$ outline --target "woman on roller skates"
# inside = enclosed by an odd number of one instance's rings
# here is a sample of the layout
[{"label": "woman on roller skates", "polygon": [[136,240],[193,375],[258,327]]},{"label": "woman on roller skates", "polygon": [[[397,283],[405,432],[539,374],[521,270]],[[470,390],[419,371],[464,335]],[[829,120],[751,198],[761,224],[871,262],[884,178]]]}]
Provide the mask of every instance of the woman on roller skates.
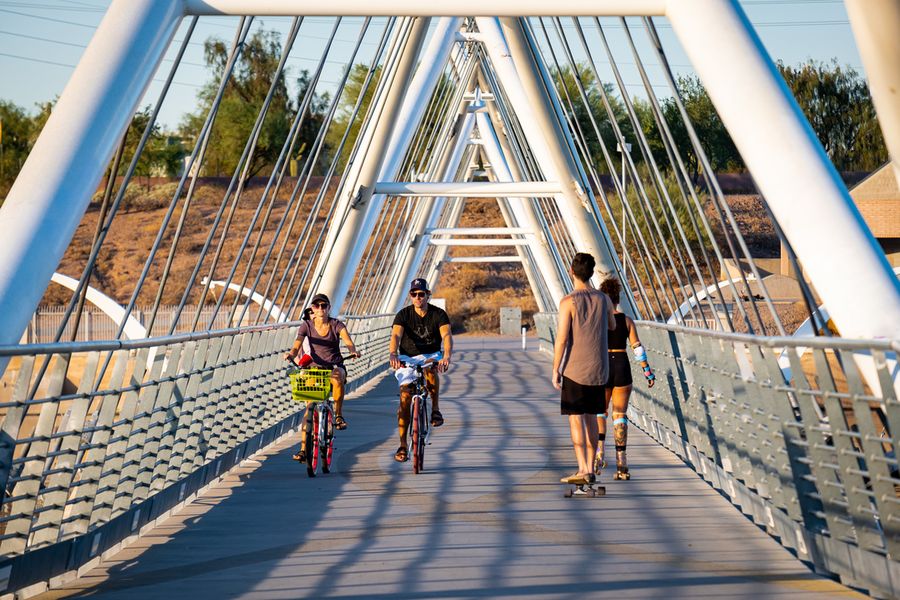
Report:
[{"label": "woman on roller skates", "polygon": [[[628,426],[627,413],[628,403],[633,387],[633,381],[627,351],[627,343],[631,343],[633,354],[640,365],[649,387],[654,385],[655,377],[648,363],[646,352],[641,344],[634,322],[619,309],[621,285],[617,277],[610,277],[601,283],[600,290],[607,294],[616,308],[614,315],[616,326],[614,330],[610,330],[608,337],[609,377],[606,386],[606,409],[612,411],[614,440],[616,452],[616,461],[617,469],[613,479],[620,480],[630,479],[626,458],[626,449]],[[599,438],[594,463],[594,470],[597,474],[605,467],[604,448],[606,433],[606,413],[597,415]]]}]

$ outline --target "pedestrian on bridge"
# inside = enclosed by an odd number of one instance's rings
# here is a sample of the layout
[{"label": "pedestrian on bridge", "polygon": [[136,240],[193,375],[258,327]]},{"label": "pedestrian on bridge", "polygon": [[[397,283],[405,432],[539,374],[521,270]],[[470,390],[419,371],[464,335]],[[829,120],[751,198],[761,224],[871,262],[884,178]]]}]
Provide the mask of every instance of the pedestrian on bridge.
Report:
[{"label": "pedestrian on bridge", "polygon": [[[631,343],[633,354],[641,367],[649,388],[654,385],[655,377],[648,363],[646,352],[642,345],[633,320],[618,309],[620,301],[621,285],[618,277],[609,277],[601,283],[600,290],[608,295],[610,299],[617,308],[614,314],[616,326],[614,331],[609,333],[608,347],[609,357],[609,377],[606,387],[606,405],[612,416],[614,440],[616,452],[616,480],[629,480],[630,476],[626,458],[626,451],[628,428],[627,409],[633,386],[631,367],[627,352],[627,343]],[[606,434],[606,412],[597,416],[599,434],[594,463],[594,470],[597,474],[605,466],[604,453],[604,446]]]},{"label": "pedestrian on bridge", "polygon": [[[331,380],[335,409],[335,427],[339,430],[347,429],[348,424],[341,412],[345,393],[346,371],[340,345],[342,340],[354,358],[361,356],[343,322],[330,316],[331,303],[327,295],[318,292],[313,298],[311,304],[311,318],[302,321],[292,347],[284,357],[294,363],[304,344],[308,344],[309,351],[304,367],[311,366],[322,369],[331,369]],[[305,427],[307,419],[303,417],[301,429],[301,447],[299,452],[293,455],[294,460],[306,462],[306,443]]]},{"label": "pedestrian on bridge", "polygon": [[571,437],[578,466],[577,472],[560,480],[564,483],[582,484],[594,482],[593,462],[598,434],[597,415],[605,411],[606,397],[605,386],[609,373],[608,347],[608,331],[616,327],[613,303],[606,294],[593,288],[590,283],[595,265],[593,255],[586,253],[577,253],[573,259],[571,267],[575,291],[561,299],[551,380],[554,387],[561,392],[561,414],[568,416]]}]

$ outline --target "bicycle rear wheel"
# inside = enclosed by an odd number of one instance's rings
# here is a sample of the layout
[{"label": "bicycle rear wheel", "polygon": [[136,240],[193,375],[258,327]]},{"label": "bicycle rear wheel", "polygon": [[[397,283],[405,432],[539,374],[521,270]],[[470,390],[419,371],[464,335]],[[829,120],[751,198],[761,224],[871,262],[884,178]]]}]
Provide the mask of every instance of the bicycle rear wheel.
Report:
[{"label": "bicycle rear wheel", "polygon": [[315,477],[318,464],[319,454],[319,420],[318,415],[319,409],[317,404],[313,404],[310,408],[307,414],[306,443],[307,472],[309,477]]},{"label": "bicycle rear wheel", "polygon": [[326,474],[330,472],[330,468],[332,463],[334,438],[334,414],[330,407],[325,410],[325,428],[322,437],[324,442],[321,449],[322,467],[322,472]]}]

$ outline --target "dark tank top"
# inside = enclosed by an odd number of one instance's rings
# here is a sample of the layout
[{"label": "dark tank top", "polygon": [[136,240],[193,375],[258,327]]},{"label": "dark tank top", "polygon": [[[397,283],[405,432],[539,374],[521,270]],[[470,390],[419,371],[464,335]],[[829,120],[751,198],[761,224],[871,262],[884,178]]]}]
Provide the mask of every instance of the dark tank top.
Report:
[{"label": "dark tank top", "polygon": [[627,348],[629,335],[626,319],[626,315],[623,313],[614,313],[616,328],[608,333],[608,350],[623,350]]}]

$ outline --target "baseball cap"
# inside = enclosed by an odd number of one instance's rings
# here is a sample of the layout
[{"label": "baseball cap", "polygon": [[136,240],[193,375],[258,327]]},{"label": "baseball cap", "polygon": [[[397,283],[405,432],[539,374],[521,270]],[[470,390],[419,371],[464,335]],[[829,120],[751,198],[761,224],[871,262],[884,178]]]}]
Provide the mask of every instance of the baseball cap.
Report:
[{"label": "baseball cap", "polygon": [[417,278],[413,279],[410,285],[410,291],[414,291],[419,290],[427,292],[431,292],[428,288],[427,281],[423,278]]},{"label": "baseball cap", "polygon": [[331,304],[330,300],[326,294],[320,293],[316,293],[313,297],[310,304],[314,304],[318,302],[324,302],[330,305]]}]

